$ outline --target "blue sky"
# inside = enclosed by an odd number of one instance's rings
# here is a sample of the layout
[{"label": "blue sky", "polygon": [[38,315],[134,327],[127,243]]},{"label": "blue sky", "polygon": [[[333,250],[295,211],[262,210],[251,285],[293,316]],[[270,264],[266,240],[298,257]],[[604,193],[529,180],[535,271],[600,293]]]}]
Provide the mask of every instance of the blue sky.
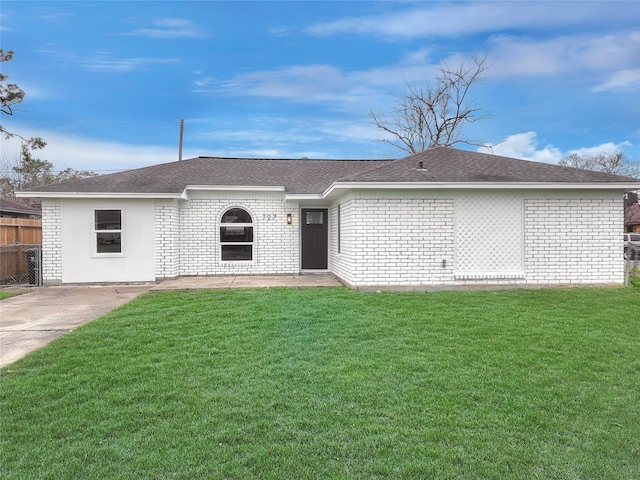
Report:
[{"label": "blue sky", "polygon": [[[402,152],[378,141],[384,134],[371,122],[369,111],[390,111],[408,83],[421,84],[434,78],[442,61],[455,65],[477,53],[489,52],[491,66],[484,81],[473,87],[472,98],[489,117],[464,131],[468,137],[490,143],[502,142],[493,152],[513,157],[555,162],[573,152],[587,154],[618,150],[634,161],[640,159],[640,1],[360,2],[68,1],[1,1],[1,48],[15,51],[14,61],[1,64],[2,71],[25,90],[26,98],[12,117],[2,116],[4,127],[26,136],[41,136],[49,145],[36,156],[52,161],[58,169],[69,167],[105,172],[177,160],[180,120],[185,119],[183,158],[201,155],[280,158],[385,158],[405,156]],[[3,140],[2,157],[5,162],[17,154],[17,145]]]}]

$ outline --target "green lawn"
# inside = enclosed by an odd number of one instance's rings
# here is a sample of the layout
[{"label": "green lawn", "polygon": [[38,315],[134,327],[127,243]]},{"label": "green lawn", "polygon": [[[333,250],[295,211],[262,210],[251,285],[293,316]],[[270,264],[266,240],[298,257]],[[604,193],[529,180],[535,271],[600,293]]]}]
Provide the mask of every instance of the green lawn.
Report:
[{"label": "green lawn", "polygon": [[150,293],[76,330],[0,372],[0,477],[4,479],[317,479],[632,479],[640,477],[640,298],[638,288],[594,288],[421,293],[365,293],[336,289],[269,289]]},{"label": "green lawn", "polygon": [[0,300],[4,300],[4,299],[12,297],[17,295],[17,293],[9,292],[4,292],[0,291]]}]

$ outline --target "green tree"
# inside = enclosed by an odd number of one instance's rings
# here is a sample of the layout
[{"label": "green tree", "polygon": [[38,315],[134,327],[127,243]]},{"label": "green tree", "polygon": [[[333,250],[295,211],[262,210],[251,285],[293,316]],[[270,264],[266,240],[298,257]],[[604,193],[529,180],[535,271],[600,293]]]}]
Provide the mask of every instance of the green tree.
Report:
[{"label": "green tree", "polygon": [[[2,114],[12,116],[14,112],[13,107],[23,101],[25,97],[25,93],[16,83],[9,83],[8,76],[0,72],[0,111]],[[40,137],[36,137],[26,138],[16,133],[10,132],[0,123],[0,134],[4,135],[6,139],[14,137],[19,137],[30,149],[39,149],[44,148],[45,144]],[[3,49],[0,49],[0,63],[11,61],[15,53],[11,50],[5,52]]]},{"label": "green tree", "polygon": [[[35,158],[32,153],[34,149],[27,143],[23,143],[21,149],[21,155],[19,164],[12,167],[10,171],[4,176],[0,178],[0,187],[2,190],[2,196],[13,196],[16,190],[29,189],[98,175],[95,172],[86,170],[76,170],[71,168],[67,168],[59,172],[54,171],[54,165],[50,161]],[[42,141],[40,144],[42,149],[46,144]]]},{"label": "green tree", "polygon": [[[7,130],[4,126],[0,124],[0,134],[4,135],[5,139],[18,138],[21,142],[21,151],[19,161],[11,167],[7,166],[2,170],[6,171],[0,179],[0,187],[2,196],[12,196],[16,190],[33,188],[97,175],[91,171],[79,171],[67,168],[59,172],[54,172],[54,165],[47,160],[42,160],[34,157],[32,152],[43,149],[47,144],[39,137],[26,138],[19,134]],[[8,75],[0,73],[0,113],[10,116],[14,114],[14,106],[22,102],[25,97],[25,93],[17,84],[8,82]],[[12,60],[15,52],[0,50],[0,62],[7,62]]]}]

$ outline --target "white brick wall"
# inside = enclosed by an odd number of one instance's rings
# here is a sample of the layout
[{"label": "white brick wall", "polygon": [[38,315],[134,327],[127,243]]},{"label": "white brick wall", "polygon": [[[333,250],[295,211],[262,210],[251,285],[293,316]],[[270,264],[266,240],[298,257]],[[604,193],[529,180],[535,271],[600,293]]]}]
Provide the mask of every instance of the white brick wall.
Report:
[{"label": "white brick wall", "polygon": [[[457,248],[467,248],[455,238],[464,228],[456,232],[458,199],[469,194],[462,191],[369,191],[351,192],[329,207],[329,270],[350,284],[358,287],[377,286],[435,286],[511,284],[516,285],[623,283],[622,239],[623,217],[622,195],[616,192],[596,191],[532,191],[523,193],[486,191],[487,197],[502,199],[512,213],[514,200],[522,207],[522,253],[524,273],[514,278],[507,276],[456,276]],[[284,192],[190,191],[188,201],[158,200],[146,210],[135,202],[126,205],[128,218],[152,218],[144,228],[147,233],[153,225],[153,238],[127,226],[132,248],[140,242],[153,258],[149,260],[150,275],[154,273],[156,278],[168,278],[183,275],[250,274],[291,274],[300,272],[299,207],[298,202],[286,202]],[[60,284],[63,280],[63,243],[76,245],[79,238],[92,238],[90,206],[83,201],[43,199],[43,271],[45,284]],[[253,261],[222,262],[219,241],[219,223],[224,211],[234,207],[244,208],[252,215],[254,228]],[[77,219],[71,208],[85,204],[89,221]],[[338,203],[341,211],[340,250],[338,254]],[[500,216],[500,201],[493,201],[493,215]],[[77,248],[69,254],[76,263],[85,261],[77,255]],[[293,225],[286,225],[287,213],[293,214]],[[93,269],[98,282],[101,269]],[[126,257],[109,262],[129,262]],[[105,260],[89,258],[90,262],[97,263]],[[67,227],[62,224],[67,211]]]},{"label": "white brick wall", "polygon": [[52,199],[42,199],[42,206],[43,259],[43,284],[54,285],[62,283],[62,235],[63,231],[62,216],[62,206],[58,200]]},{"label": "white brick wall", "polygon": [[[465,223],[454,207],[462,197],[468,202],[469,194],[460,191],[421,193],[368,191],[346,196],[330,208],[330,270],[349,284],[357,287],[380,286],[467,285],[521,285],[623,283],[622,243],[620,233],[623,227],[622,195],[615,192],[580,192],[542,191],[526,193],[487,191],[485,201],[479,193],[478,202],[490,204],[494,224],[489,230],[513,224],[518,232],[508,240],[509,258],[503,259],[498,251],[497,261],[478,260],[484,271],[470,275],[457,272],[456,260],[464,253],[455,249],[472,248],[475,255],[492,256],[485,246],[474,247],[473,243],[456,241],[456,235],[474,235],[463,227],[456,230],[456,223]],[[492,240],[489,249],[505,249],[496,240],[501,232],[477,236],[479,242],[486,237]],[[337,207],[339,203],[341,212],[341,253],[337,252]],[[502,212],[509,221],[501,219]]]},{"label": "white brick wall", "polygon": [[[299,246],[298,205],[285,202],[284,192],[220,192],[194,191],[189,194],[190,200],[180,207],[179,260],[179,275],[249,274],[292,274],[299,272]],[[225,211],[235,207],[243,208],[252,215],[254,230],[253,261],[222,262],[219,240],[220,220]],[[287,213],[294,214],[294,224],[289,226],[286,222]]]},{"label": "white brick wall", "polygon": [[623,196],[604,192],[597,197],[590,193],[544,197],[530,197],[525,199],[525,266],[527,282],[538,284],[573,283],[581,284],[598,283],[623,283],[624,277],[621,233],[623,229]]},{"label": "white brick wall", "polygon": [[155,257],[154,259],[156,279],[171,278],[176,278],[179,274],[179,208],[177,204],[158,201],[155,206],[154,231]]},{"label": "white brick wall", "polygon": [[[353,239],[354,225],[356,205],[353,198],[346,198],[335,204],[329,210],[329,269],[336,275],[351,284],[355,284],[356,280],[354,276],[356,269],[354,262]],[[340,253],[338,253],[338,205],[340,205]]]},{"label": "white brick wall", "polygon": [[[331,267],[334,273],[350,284],[358,286],[436,285],[452,283],[454,223],[454,204],[450,198],[401,198],[378,193],[369,196],[365,194],[347,199],[341,206],[341,253],[337,255],[337,226],[331,229],[331,248],[332,258]],[[331,210],[332,218],[337,218],[337,204]]]}]

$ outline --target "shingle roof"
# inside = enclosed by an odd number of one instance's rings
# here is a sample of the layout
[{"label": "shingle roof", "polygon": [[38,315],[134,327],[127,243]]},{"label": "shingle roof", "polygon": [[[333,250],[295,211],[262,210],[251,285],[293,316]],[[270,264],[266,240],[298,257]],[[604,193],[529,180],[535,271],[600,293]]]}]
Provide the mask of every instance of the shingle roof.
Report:
[{"label": "shingle roof", "polygon": [[622,183],[637,180],[636,179],[586,170],[475,152],[465,151],[444,147],[436,147],[383,165],[376,169],[352,177],[348,181],[363,182],[426,182],[449,183],[608,183]]},{"label": "shingle roof", "polygon": [[79,193],[152,193],[181,194],[188,185],[233,186],[283,186],[288,194],[321,194],[335,182],[385,182],[484,183],[488,182],[507,183],[605,183],[609,184],[639,182],[635,179],[596,172],[443,147],[438,147],[405,158],[394,160],[366,160],[248,159],[209,157],[200,157],[178,162],[168,163],[53,185],[32,190],[36,192]]},{"label": "shingle roof", "polygon": [[25,215],[40,216],[42,212],[39,208],[36,208],[26,204],[6,198],[0,198],[0,212]]},{"label": "shingle roof", "polygon": [[381,161],[371,160],[301,160],[246,159],[210,157],[200,157],[186,160],[147,167],[48,186],[33,190],[41,192],[76,192],[80,193],[99,192],[124,193],[168,193],[181,194],[188,185],[233,186],[283,186],[288,193],[322,193],[337,179],[363,172],[378,165]]}]

